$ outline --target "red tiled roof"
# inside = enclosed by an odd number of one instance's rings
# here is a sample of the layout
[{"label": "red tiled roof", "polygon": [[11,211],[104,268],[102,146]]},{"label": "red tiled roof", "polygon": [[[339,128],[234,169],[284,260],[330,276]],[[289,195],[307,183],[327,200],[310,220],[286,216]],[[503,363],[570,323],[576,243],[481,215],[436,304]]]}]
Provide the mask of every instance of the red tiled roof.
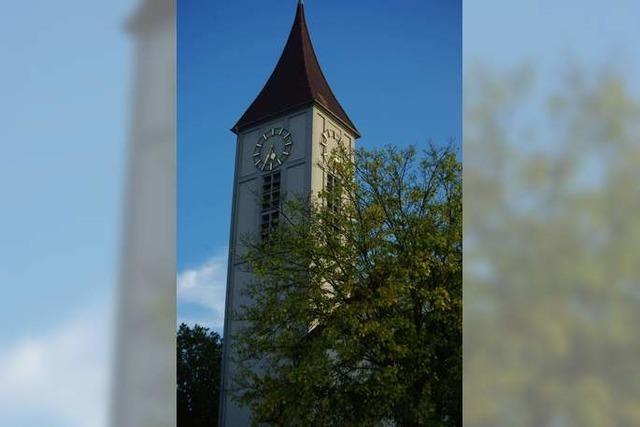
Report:
[{"label": "red tiled roof", "polygon": [[314,51],[306,23],[303,3],[299,2],[293,26],[285,47],[279,60],[272,74],[262,90],[231,131],[237,133],[248,126],[253,125],[294,109],[315,103],[331,114],[358,137],[360,136],[355,126],[337,100],[323,74]]}]

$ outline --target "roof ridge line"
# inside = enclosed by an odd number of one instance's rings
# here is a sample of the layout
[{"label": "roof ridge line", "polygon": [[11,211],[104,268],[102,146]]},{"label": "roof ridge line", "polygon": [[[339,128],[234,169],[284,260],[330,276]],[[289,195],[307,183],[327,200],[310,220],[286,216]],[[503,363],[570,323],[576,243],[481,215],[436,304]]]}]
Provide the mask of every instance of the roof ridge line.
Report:
[{"label": "roof ridge line", "polygon": [[[309,93],[312,99],[315,99],[313,88],[309,76],[309,70],[305,53],[304,44],[304,32],[306,32],[309,39],[310,37],[306,22],[306,18],[304,14],[304,4],[302,0],[299,0],[298,7],[296,14],[301,13],[301,24],[300,28],[301,34],[301,39],[303,42],[301,46],[302,50],[303,58],[304,72],[304,76]],[[313,47],[311,44],[312,52],[315,57],[315,52]]]}]

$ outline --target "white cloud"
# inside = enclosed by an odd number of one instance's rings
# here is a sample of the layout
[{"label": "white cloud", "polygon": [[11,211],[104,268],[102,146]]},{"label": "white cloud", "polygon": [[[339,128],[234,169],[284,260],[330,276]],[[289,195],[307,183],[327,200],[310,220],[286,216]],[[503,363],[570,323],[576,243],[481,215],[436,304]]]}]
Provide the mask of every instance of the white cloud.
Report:
[{"label": "white cloud", "polygon": [[177,280],[177,299],[179,304],[194,304],[205,308],[209,313],[205,316],[195,316],[191,313],[185,312],[178,313],[179,322],[196,323],[210,327],[221,333],[223,328],[224,318],[227,271],[227,250],[222,250],[220,254],[212,257],[203,264],[193,269],[189,269],[179,273]]},{"label": "white cloud", "polygon": [[50,425],[60,424],[66,426],[103,427],[107,425],[111,344],[111,305],[103,303],[100,307],[82,311],[49,332],[38,336],[21,338],[0,353],[0,425],[26,425],[37,416],[50,420]]}]

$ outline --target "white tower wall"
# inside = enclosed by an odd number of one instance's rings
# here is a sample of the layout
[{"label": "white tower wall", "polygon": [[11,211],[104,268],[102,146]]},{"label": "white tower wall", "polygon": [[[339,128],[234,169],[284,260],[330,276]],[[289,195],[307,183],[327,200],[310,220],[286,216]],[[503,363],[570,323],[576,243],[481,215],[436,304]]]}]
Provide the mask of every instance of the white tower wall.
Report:
[{"label": "white tower wall", "polygon": [[334,131],[337,138],[328,138],[326,144],[328,150],[335,148],[339,139],[344,143],[353,146],[355,137],[322,109],[316,106],[310,106],[243,131],[237,136],[236,160],[229,255],[225,318],[222,385],[221,389],[220,426],[241,427],[250,425],[250,414],[247,408],[240,407],[233,401],[234,381],[237,369],[232,352],[234,334],[243,326],[233,318],[233,313],[249,302],[243,294],[246,284],[252,279],[241,259],[245,249],[242,244],[242,237],[248,234],[258,236],[260,229],[261,202],[260,195],[262,176],[271,172],[262,172],[255,167],[253,156],[255,144],[268,129],[284,127],[292,134],[293,144],[290,155],[279,169],[281,174],[281,193],[283,197],[297,195],[306,196],[321,191],[325,182],[326,173],[321,165],[323,133],[327,131]]}]

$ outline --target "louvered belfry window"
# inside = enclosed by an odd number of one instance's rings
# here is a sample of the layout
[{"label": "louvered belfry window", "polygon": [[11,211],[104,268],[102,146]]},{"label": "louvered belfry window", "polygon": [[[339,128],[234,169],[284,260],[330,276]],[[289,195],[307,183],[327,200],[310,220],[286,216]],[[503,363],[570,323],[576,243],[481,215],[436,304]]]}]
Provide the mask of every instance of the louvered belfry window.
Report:
[{"label": "louvered belfry window", "polygon": [[338,178],[337,178],[331,173],[327,173],[326,178],[326,192],[327,194],[326,199],[327,207],[330,211],[334,213],[338,213],[340,208],[341,195],[341,191]]},{"label": "louvered belfry window", "polygon": [[263,240],[267,239],[272,230],[278,225],[279,219],[280,200],[281,178],[280,170],[276,172],[264,175],[262,179],[262,194],[261,217],[261,236]]}]

